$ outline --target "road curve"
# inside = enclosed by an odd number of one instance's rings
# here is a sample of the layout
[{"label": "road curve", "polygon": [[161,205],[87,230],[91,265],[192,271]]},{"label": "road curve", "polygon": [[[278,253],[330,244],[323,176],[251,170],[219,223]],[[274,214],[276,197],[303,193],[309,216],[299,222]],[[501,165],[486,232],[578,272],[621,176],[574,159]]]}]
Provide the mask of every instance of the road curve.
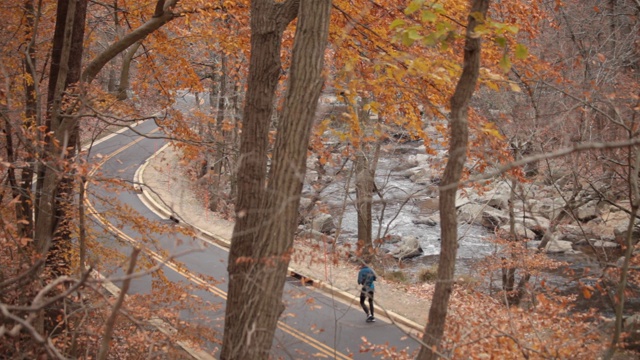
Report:
[{"label": "road curve", "polygon": [[[373,351],[360,352],[363,338],[374,345],[386,345],[400,349],[407,348],[411,351],[417,348],[417,343],[394,325],[380,318],[377,323],[366,323],[364,314],[357,303],[345,303],[323,293],[312,287],[304,286],[295,278],[286,284],[284,299],[287,307],[280,321],[272,349],[273,358],[297,359],[320,358],[351,359],[367,359],[376,358]],[[121,241],[106,241],[116,251],[128,254],[133,246],[142,243],[147,244],[145,252],[149,258],[161,263],[171,254],[189,252],[179,257],[177,262],[168,261],[163,268],[166,278],[177,283],[198,285],[197,289],[190,290],[192,294],[219,307],[207,312],[208,326],[218,330],[217,339],[221,340],[224,318],[224,305],[227,289],[227,252],[224,248],[208,244],[200,239],[180,234],[159,234],[150,239],[130,224],[122,224],[113,213],[115,203],[125,204],[143,217],[149,227],[169,224],[170,220],[161,217],[147,207],[133,190],[117,192],[96,186],[89,186],[90,212],[96,220],[96,226],[106,228]],[[101,166],[94,172],[102,178],[118,179],[133,184],[135,171],[167,142],[160,137],[156,124],[152,121],[146,121],[135,127],[135,131],[129,129],[92,146],[91,153]],[[154,281],[150,275],[134,280],[129,293],[147,294],[153,289]],[[183,320],[196,321],[196,314],[183,310],[180,315]],[[215,357],[219,348],[214,344],[208,344],[207,351]],[[215,278],[215,283],[204,280],[200,273]],[[143,186],[143,191],[154,191]],[[121,270],[116,270],[116,274],[122,274]]]}]

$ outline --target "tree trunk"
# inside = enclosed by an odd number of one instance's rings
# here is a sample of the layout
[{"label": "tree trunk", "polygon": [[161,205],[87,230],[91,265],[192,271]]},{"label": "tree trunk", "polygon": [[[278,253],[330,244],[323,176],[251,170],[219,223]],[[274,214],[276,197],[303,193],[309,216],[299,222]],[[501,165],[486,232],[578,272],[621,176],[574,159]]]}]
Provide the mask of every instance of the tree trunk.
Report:
[{"label": "tree trunk", "polygon": [[126,53],[123,59],[122,67],[120,77],[118,88],[117,97],[118,100],[124,100],[128,98],[127,90],[129,90],[130,84],[130,69],[133,57],[142,43],[142,41],[137,41]]},{"label": "tree trunk", "polygon": [[[65,192],[71,190],[60,191],[60,184],[63,167],[59,162],[60,154],[65,154],[65,158],[72,156],[77,136],[77,119],[62,116],[63,94],[70,84],[76,83],[80,77],[84,32],[87,4],[87,0],[61,0],[59,4],[55,29],[49,89],[47,100],[48,108],[48,114],[45,126],[53,135],[45,139],[45,146],[44,163],[39,172],[38,180],[41,191],[37,199],[37,209],[35,239],[34,243],[41,253],[47,253],[58,226],[60,218],[63,214],[60,200],[66,197]],[[67,152],[67,145],[71,145],[71,151]]]},{"label": "tree trunk", "polygon": [[[14,132],[12,128],[9,116],[8,117],[9,111],[5,101],[0,102],[0,112],[1,116],[4,121],[4,127],[0,132],[0,133],[5,139],[5,149],[7,158],[6,161],[12,164],[16,162],[16,157],[13,142],[13,134]],[[14,198],[20,197],[20,193],[17,181],[15,168],[9,166],[6,171],[6,177],[11,189],[11,197]],[[22,220],[26,216],[22,212],[21,202],[17,202],[15,209],[16,220]]]},{"label": "tree trunk", "polygon": [[372,226],[372,208],[373,194],[375,190],[375,174],[379,153],[379,141],[375,146],[368,140],[364,139],[368,137],[375,137],[375,131],[368,132],[372,127],[370,114],[368,110],[364,110],[365,106],[371,102],[369,98],[363,98],[354,104],[354,112],[357,116],[360,125],[364,132],[369,134],[362,137],[359,142],[359,146],[355,158],[355,176],[357,224],[358,252],[364,261],[368,263],[372,261],[374,256],[374,252]]},{"label": "tree trunk", "polygon": [[[249,69],[248,84],[243,120],[238,169],[237,197],[235,206],[236,210],[236,220],[230,248],[228,270],[232,279],[238,268],[243,268],[245,264],[237,263],[238,258],[251,258],[255,237],[259,230],[259,226],[263,216],[261,206],[266,178],[267,158],[268,132],[273,109],[273,101],[281,67],[280,54],[282,34],[286,25],[297,16],[297,6],[291,10],[290,19],[286,22],[281,17],[283,8],[290,5],[291,0],[285,3],[277,4],[271,0],[253,0],[251,6],[251,53]],[[229,292],[233,291],[232,285]]]},{"label": "tree trunk", "polygon": [[[117,100],[125,100],[120,98],[119,88],[121,83],[116,82],[116,62],[112,61],[109,70],[108,74],[107,91],[111,94],[116,94]],[[119,24],[118,0],[113,0],[112,8],[112,12],[114,28],[114,38],[119,38],[123,35],[122,30]],[[124,64],[121,68],[124,69]]]},{"label": "tree trunk", "polygon": [[[505,302],[507,306],[519,304],[525,293],[525,287],[529,280],[530,274],[524,269],[525,273],[521,278],[516,288],[516,273],[517,269],[514,265],[502,267],[502,286],[505,296]],[[520,241],[515,228],[516,226],[514,205],[516,201],[516,190],[519,184],[517,179],[514,176],[511,180],[509,203],[508,201],[509,225],[509,234],[508,240],[513,243]],[[522,157],[519,146],[515,146],[513,151],[514,153],[514,160],[519,161]],[[510,257],[516,263],[517,256],[512,247],[510,250]],[[503,264],[509,263],[503,257]]]},{"label": "tree trunk", "polygon": [[208,207],[212,211],[217,211],[219,197],[218,193],[221,191],[220,186],[222,179],[226,154],[226,150],[230,144],[230,135],[224,123],[226,111],[226,101],[228,97],[227,60],[227,56],[223,52],[220,56],[220,75],[215,77],[218,81],[218,95],[217,99],[215,128],[212,129],[212,138],[215,142],[215,149],[213,163],[213,172],[209,188],[210,197]]},{"label": "tree trunk", "polygon": [[[116,77],[116,69],[112,65],[109,69],[108,73],[107,86],[107,91],[111,94],[115,94],[117,90]],[[122,100],[120,99],[119,98],[119,93],[118,95],[118,100]]]},{"label": "tree trunk", "polygon": [[[239,81],[234,81],[234,86],[232,94],[229,118],[232,119],[232,130],[229,134],[229,138],[228,140],[230,145],[233,150],[226,159],[227,167],[229,169],[235,169],[239,157],[237,152],[234,150],[238,148],[239,135],[240,127],[237,120],[241,111],[240,107],[241,99],[246,95],[240,92],[243,92],[244,86],[240,86]],[[237,175],[235,171],[230,172],[230,178],[229,183],[230,189],[229,198],[235,198],[237,194]]]},{"label": "tree trunk", "polygon": [[[27,48],[23,62],[24,72],[31,77],[31,81],[25,81],[25,120],[23,124],[26,133],[34,133],[33,128],[37,126],[38,112],[38,90],[36,86],[37,73],[36,70],[36,36],[34,27],[35,25],[35,11],[33,0],[25,0],[25,12]],[[33,220],[32,193],[32,185],[35,168],[34,164],[34,155],[33,151],[28,151],[24,161],[30,165],[22,170],[20,185],[20,200],[17,206],[16,215],[17,219],[23,221],[18,223],[19,236],[33,238],[34,234]],[[29,139],[35,144],[36,139]]]},{"label": "tree trunk", "polygon": [[[373,253],[372,224],[372,197],[374,189],[374,180],[369,160],[362,150],[359,150],[355,158],[356,192],[357,223],[358,249],[364,261],[368,263],[372,260]],[[364,145],[361,147],[365,148],[368,146]]]},{"label": "tree trunk", "polygon": [[[260,182],[253,190],[261,201],[258,206],[239,202],[238,219],[243,221],[235,225],[233,239],[245,242],[239,246],[232,241],[229,263],[230,280],[221,359],[267,359],[279,317],[284,308],[281,299],[297,221],[299,201],[306,167],[306,156],[311,127],[322,85],[321,75],[327,38],[331,0],[300,0],[298,25],[295,38],[289,87],[277,136],[268,186],[264,194]],[[255,51],[261,38],[274,35],[254,33],[258,26],[267,25],[267,14],[273,10],[273,3],[254,1],[252,8],[252,49],[246,117],[254,95],[255,77],[266,73],[251,74],[261,60],[255,58],[266,55]],[[268,125],[267,121],[262,123],[263,128],[249,134],[243,127],[242,140],[244,146],[248,138],[262,133],[263,138],[252,138],[254,144],[266,144]],[[252,147],[241,147],[241,167],[258,166],[257,176],[266,164],[259,160],[248,161],[247,154],[252,154]],[[239,182],[239,200],[245,196],[251,182],[261,178],[247,178],[246,172],[241,170]],[[268,98],[273,99],[275,85],[269,93]],[[279,58],[279,51],[274,54],[269,51],[267,55],[272,54]],[[282,4],[290,7],[296,1]],[[264,102],[269,109],[273,102]]]},{"label": "tree trunk", "polygon": [[464,61],[462,73],[451,100],[449,158],[444,172],[440,189],[440,196],[439,207],[441,219],[441,249],[436,284],[428,319],[423,338],[423,344],[417,358],[421,360],[430,360],[437,359],[441,349],[440,344],[444,331],[449,301],[453,288],[453,280],[458,243],[457,221],[455,203],[457,189],[466,158],[466,154],[468,142],[468,105],[476,86],[479,70],[481,51],[481,39],[473,34],[475,27],[480,23],[481,19],[477,19],[479,13],[483,19],[487,12],[490,0],[473,0],[468,21],[464,51]]}]

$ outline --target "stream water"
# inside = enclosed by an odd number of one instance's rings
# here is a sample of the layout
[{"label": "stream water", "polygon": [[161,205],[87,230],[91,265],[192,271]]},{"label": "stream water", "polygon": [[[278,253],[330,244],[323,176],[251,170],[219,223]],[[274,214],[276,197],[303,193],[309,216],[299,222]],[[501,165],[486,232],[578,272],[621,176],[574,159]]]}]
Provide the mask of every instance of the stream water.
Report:
[{"label": "stream water", "polygon": [[[425,194],[426,185],[413,183],[406,175],[404,171],[394,171],[401,164],[406,162],[408,155],[419,152],[419,144],[414,144],[409,149],[405,148],[402,154],[388,154],[380,158],[376,171],[375,181],[377,189],[383,194],[384,202],[374,193],[373,200],[373,238],[381,238],[386,235],[401,236],[415,236],[419,241],[424,254],[420,257],[429,258],[440,253],[440,224],[432,226],[425,224],[423,220],[434,212],[437,217],[437,211],[426,211],[419,205],[430,197]],[[341,231],[339,242],[354,243],[357,237],[357,215],[355,205],[356,198],[354,181],[346,174],[338,177],[321,192],[321,197],[328,206],[336,224],[340,223]],[[491,233],[481,226],[465,224],[460,224],[459,228],[460,244],[458,251],[458,259],[478,259],[490,253],[494,247],[492,243],[487,240]],[[349,182],[348,192],[345,199],[345,190],[347,182]],[[345,168],[349,169],[352,164],[348,163]],[[382,245],[383,249],[388,249],[388,245]]]}]

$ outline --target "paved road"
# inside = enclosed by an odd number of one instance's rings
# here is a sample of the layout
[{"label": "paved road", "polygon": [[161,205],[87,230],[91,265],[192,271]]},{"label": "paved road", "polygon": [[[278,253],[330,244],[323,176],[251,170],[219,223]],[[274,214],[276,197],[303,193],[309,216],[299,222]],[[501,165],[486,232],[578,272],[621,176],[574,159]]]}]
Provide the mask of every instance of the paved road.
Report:
[{"label": "paved road", "polygon": [[[302,286],[299,281],[292,279],[286,284],[284,300],[288,307],[281,318],[272,349],[273,357],[289,359],[328,358],[345,359],[349,358],[362,359],[377,358],[370,352],[360,353],[363,336],[373,344],[388,344],[399,349],[405,348],[416,349],[417,343],[405,335],[406,334],[380,317],[376,323],[365,323],[365,315],[357,303],[346,304],[325,294],[312,287]],[[166,258],[166,254],[174,254],[188,250],[201,249],[179,257],[178,262],[185,264],[183,268],[163,266],[164,274],[170,281],[187,285],[192,284],[202,285],[201,289],[193,289],[189,292],[215,305],[218,309],[208,309],[206,316],[210,322],[208,326],[217,330],[216,338],[220,341],[224,320],[224,305],[227,289],[226,263],[228,254],[226,249],[206,243],[202,240],[176,233],[154,235],[152,240],[133,225],[120,222],[114,211],[121,213],[125,211],[115,210],[114,203],[119,202],[128,206],[145,219],[143,227],[150,228],[157,225],[168,225],[170,221],[160,217],[146,207],[135,192],[106,190],[100,186],[93,185],[89,189],[92,206],[101,217],[107,220],[107,224],[97,221],[96,227],[108,227],[120,233],[121,241],[114,241],[112,237],[103,237],[101,242],[125,254],[131,253],[131,244],[121,239],[145,242],[150,249],[147,253],[150,259]],[[132,183],[135,171],[153,154],[165,144],[166,140],[160,138],[154,121],[147,121],[134,128],[136,132],[150,136],[144,137],[128,130],[94,146],[90,154],[103,163],[97,175],[107,178],[119,179]],[[146,276],[133,281],[130,293],[147,294],[156,286],[158,279]],[[198,314],[182,310],[180,318],[195,322]],[[212,285],[201,280],[196,274],[205,274],[213,277],[218,281]],[[215,344],[209,344],[209,351],[217,357],[217,350]],[[116,270],[116,274],[122,274],[122,270]]]}]

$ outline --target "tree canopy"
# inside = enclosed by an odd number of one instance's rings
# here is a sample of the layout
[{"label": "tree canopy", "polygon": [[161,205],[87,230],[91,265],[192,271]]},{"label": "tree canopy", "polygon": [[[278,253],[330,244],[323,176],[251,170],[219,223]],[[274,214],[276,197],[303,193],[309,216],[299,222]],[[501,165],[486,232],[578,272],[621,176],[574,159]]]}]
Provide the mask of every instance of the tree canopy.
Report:
[{"label": "tree canopy", "polygon": [[[219,0],[20,0],[1,4],[0,103],[0,351],[13,358],[75,358],[144,357],[145,345],[134,337],[137,317],[152,316],[143,303],[150,302],[167,318],[179,322],[180,309],[213,310],[196,297],[172,311],[170,305],[192,293],[190,287],[170,280],[159,265],[165,260],[177,269],[188,266],[157,239],[177,231],[195,237],[193,229],[151,222],[126,203],[117,203],[108,193],[142,190],[135,180],[103,176],[104,154],[94,154],[96,140],[151,118],[160,129],[155,136],[169,140],[180,156],[179,165],[211,211],[235,222],[226,274],[195,274],[205,283],[227,278],[229,287],[224,326],[205,336],[187,325],[181,329],[195,344],[219,344],[221,359],[268,359],[279,319],[284,312],[283,289],[292,255],[308,233],[322,240],[324,256],[345,264],[368,263],[387,276],[411,263],[383,253],[394,234],[391,224],[411,205],[436,201],[441,234],[432,305],[415,354],[385,348],[390,357],[449,358],[460,356],[521,358],[573,357],[597,350],[607,359],[640,341],[630,336],[640,323],[633,315],[640,292],[638,241],[638,145],[640,42],[638,0],[491,1],[419,0]],[[493,194],[468,220],[488,228],[495,252],[478,259],[477,286],[460,283],[456,263],[464,205]],[[410,145],[429,165],[397,170],[413,178],[430,173],[422,188],[399,199],[389,192],[391,173],[381,182],[380,160],[389,154],[408,162],[398,151]],[[550,267],[577,271],[571,259],[560,266],[548,249],[565,241],[565,252],[589,252],[594,264],[559,292],[546,286],[541,274]],[[319,214],[342,215],[353,206],[357,233],[319,232],[310,218]],[[124,298],[136,272],[153,275],[155,291],[132,301]],[[120,280],[123,290],[111,299],[89,281],[95,269]],[[128,240],[125,228],[140,232],[126,254],[114,250],[105,239]],[[328,203],[327,189],[340,188],[341,206]],[[589,309],[597,297],[607,305],[597,316]],[[145,330],[146,335],[172,345],[176,339]],[[487,338],[464,338],[466,327],[485,334]],[[460,316],[476,313],[483,319],[466,325]],[[533,324],[544,324],[545,336],[533,341],[528,335],[544,331]],[[562,350],[562,338],[580,338]],[[510,189],[497,200],[501,183]],[[168,359],[179,352],[167,350]]]}]

